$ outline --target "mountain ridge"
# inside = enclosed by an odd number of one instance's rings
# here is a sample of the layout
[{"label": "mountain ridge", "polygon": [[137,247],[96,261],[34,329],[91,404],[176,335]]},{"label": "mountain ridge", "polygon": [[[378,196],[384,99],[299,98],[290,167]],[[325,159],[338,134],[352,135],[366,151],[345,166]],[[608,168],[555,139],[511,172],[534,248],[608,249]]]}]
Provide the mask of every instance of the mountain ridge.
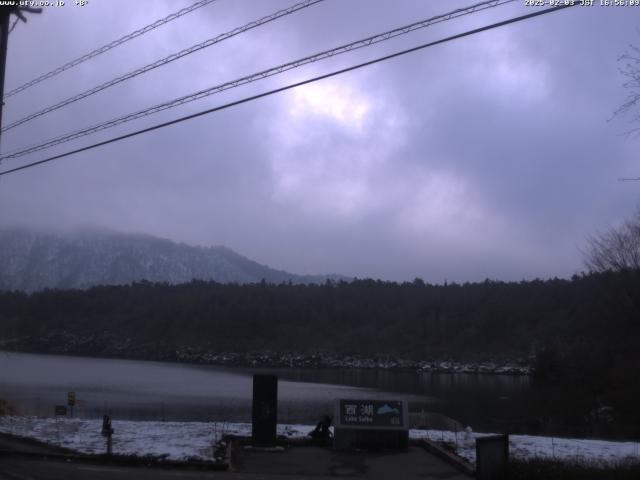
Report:
[{"label": "mountain ridge", "polygon": [[101,228],[83,228],[67,232],[14,227],[0,229],[0,290],[16,290],[30,292],[46,289],[84,289],[99,285],[121,285],[143,280],[173,284],[184,283],[193,280],[211,280],[223,283],[256,283],[263,280],[269,283],[323,283],[329,280],[348,280],[343,276],[334,274],[324,275],[300,275],[273,268],[245,257],[226,246],[194,246],[142,233],[127,233]]}]

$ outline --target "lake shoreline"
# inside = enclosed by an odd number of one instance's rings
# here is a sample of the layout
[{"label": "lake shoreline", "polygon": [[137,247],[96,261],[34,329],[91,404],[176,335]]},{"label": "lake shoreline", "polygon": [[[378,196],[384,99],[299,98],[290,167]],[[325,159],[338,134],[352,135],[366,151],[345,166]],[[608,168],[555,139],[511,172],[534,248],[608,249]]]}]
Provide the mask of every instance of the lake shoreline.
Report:
[{"label": "lake shoreline", "polygon": [[504,375],[527,376],[533,373],[530,359],[470,361],[457,361],[450,358],[446,359],[412,360],[389,355],[382,355],[371,357],[356,355],[343,355],[327,352],[306,353],[292,352],[278,352],[269,350],[248,352],[218,351],[211,348],[190,346],[175,348],[161,344],[133,345],[130,341],[117,345],[96,345],[95,338],[85,339],[75,335],[60,334],[35,338],[31,337],[0,341],[0,350],[10,352],[43,354],[112,359],[136,360],[211,366],[246,368],[335,369],[347,368],[352,369],[410,371],[421,373]]}]

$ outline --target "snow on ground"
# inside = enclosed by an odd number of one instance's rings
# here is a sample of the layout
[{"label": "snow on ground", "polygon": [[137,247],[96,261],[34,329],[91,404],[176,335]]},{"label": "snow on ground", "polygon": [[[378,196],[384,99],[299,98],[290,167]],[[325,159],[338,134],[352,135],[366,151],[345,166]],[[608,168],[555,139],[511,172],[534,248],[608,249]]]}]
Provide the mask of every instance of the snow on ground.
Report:
[{"label": "snow on ground", "polygon": [[[615,464],[629,461],[640,462],[640,442],[619,442],[599,440],[564,438],[521,435],[509,435],[509,450],[512,457],[522,459],[538,458],[567,460],[582,463]],[[475,438],[491,435],[487,433],[474,433],[441,431],[431,430],[410,430],[410,438],[427,438],[433,441],[445,443],[454,446],[457,454],[475,465]]]},{"label": "snow on ground", "polygon": [[[191,458],[210,461],[213,457],[213,445],[223,434],[250,435],[252,425],[243,423],[185,422],[136,421],[123,421],[113,420],[112,425],[114,430],[113,439],[113,454],[162,457],[171,460],[184,460]],[[0,432],[28,437],[67,448],[82,453],[97,454],[106,453],[106,439],[101,435],[102,419],[62,419],[12,416],[0,417]],[[301,425],[278,425],[278,434],[290,436],[305,436],[314,427]]]},{"label": "snow on ground", "polygon": [[[114,454],[162,457],[171,460],[184,460],[189,459],[212,460],[214,443],[224,434],[251,436],[251,425],[246,423],[133,421],[113,420],[113,450]],[[630,461],[640,462],[640,443],[518,435],[510,435],[510,454],[516,458],[550,458],[606,464]],[[0,416],[0,432],[33,438],[83,453],[93,454],[106,453],[106,440],[101,434],[102,419],[63,419],[10,416]],[[490,434],[411,429],[410,438],[427,438],[433,441],[447,443],[456,447],[456,453],[475,464],[475,439]],[[278,425],[278,434],[290,437],[305,437],[314,427],[309,425]]]}]

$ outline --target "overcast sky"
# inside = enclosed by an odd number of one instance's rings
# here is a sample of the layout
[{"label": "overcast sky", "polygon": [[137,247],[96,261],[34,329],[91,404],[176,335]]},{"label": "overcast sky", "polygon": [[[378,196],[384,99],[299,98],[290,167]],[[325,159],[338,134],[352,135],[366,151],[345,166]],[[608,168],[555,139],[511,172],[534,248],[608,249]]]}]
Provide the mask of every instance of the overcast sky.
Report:
[{"label": "overcast sky", "polygon": [[[615,225],[633,213],[640,195],[640,183],[616,181],[619,177],[640,176],[639,141],[620,135],[631,126],[625,118],[609,120],[626,95],[617,59],[632,44],[640,44],[640,7],[591,7],[572,8],[448,43],[4,177],[0,179],[0,226],[72,227],[90,225],[151,234],[190,244],[227,246],[261,263],[298,273],[339,273],[352,276],[411,281],[417,275],[430,282],[566,277],[583,270],[581,250],[588,235]],[[3,153],[320,51],[473,3],[467,1],[405,0],[328,0],[206,49],[2,134]],[[64,98],[292,4],[294,0],[219,0],[5,101],[3,126]],[[63,8],[50,7],[16,26],[10,36],[5,91],[189,4],[193,1],[90,0],[83,8],[68,0]],[[430,27],[381,44],[310,65],[20,159],[3,161],[4,169],[356,63],[533,10],[521,1]]]}]

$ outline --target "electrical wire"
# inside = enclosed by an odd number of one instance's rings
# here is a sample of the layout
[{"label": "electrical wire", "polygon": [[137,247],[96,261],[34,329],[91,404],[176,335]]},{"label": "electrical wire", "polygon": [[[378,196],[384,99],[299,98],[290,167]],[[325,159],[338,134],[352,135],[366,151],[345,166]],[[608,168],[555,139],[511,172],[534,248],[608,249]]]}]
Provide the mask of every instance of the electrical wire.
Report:
[{"label": "electrical wire", "polygon": [[312,63],[341,54],[369,46],[442,22],[513,2],[517,0],[489,0],[420,21],[344,45],[327,50],[259,72],[227,82],[132,113],[74,132],[51,139],[39,144],[13,151],[0,156],[0,161],[5,159],[16,158],[110,128],[131,121],[194,101],[199,99],[266,78]]},{"label": "electrical wire", "polygon": [[278,11],[230,31],[204,41],[152,63],[142,67],[78,94],[64,100],[16,121],[4,127],[1,131],[4,132],[46,114],[70,104],[83,99],[115,85],[162,66],[203,49],[211,46],[257,27],[261,26],[298,11],[324,1],[325,0],[304,0],[285,9]]},{"label": "electrical wire", "polygon": [[86,61],[110,50],[126,42],[144,34],[193,11],[218,0],[199,0],[190,6],[182,9],[154,22],[140,29],[134,31],[122,37],[96,49],[48,72],[6,93],[3,98],[6,99],[33,86],[57,75]]},{"label": "electrical wire", "polygon": [[441,39],[387,55],[365,62],[325,74],[248,97],[179,118],[93,144],[11,169],[0,172],[0,177],[5,175],[63,158],[74,154],[86,151],[132,137],[212,113],[298,87],[365,67],[421,50],[430,47],[500,27],[572,7],[579,4],[575,3],[540,10],[524,15],[512,18],[447,37]]}]

